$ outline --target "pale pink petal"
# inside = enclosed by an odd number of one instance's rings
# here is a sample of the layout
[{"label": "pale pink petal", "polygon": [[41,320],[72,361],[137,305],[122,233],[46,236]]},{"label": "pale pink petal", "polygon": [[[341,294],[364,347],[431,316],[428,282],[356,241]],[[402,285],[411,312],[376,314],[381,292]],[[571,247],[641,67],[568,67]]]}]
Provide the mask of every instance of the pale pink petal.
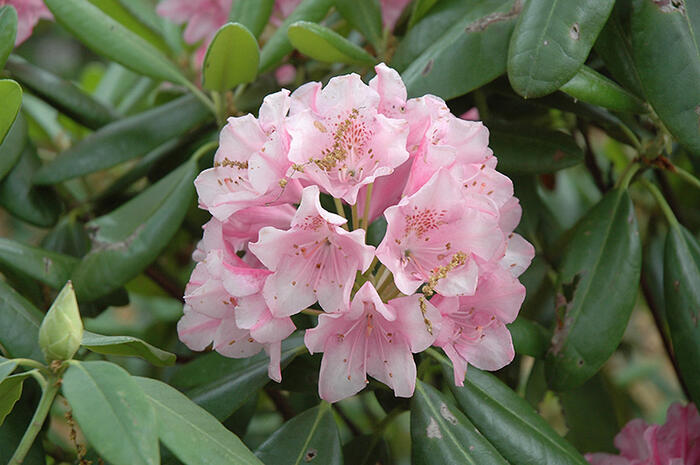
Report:
[{"label": "pale pink petal", "polygon": [[190,307],[185,306],[184,316],[178,321],[177,330],[179,339],[190,349],[196,351],[202,351],[212,343],[217,329],[219,325],[220,320],[211,318],[205,315],[192,311]]},{"label": "pale pink petal", "polygon": [[521,236],[515,233],[511,233],[506,240],[506,249],[504,257],[500,261],[500,265],[504,268],[510,271],[513,276],[518,277],[528,268],[535,254],[535,250],[533,246]]},{"label": "pale pink petal", "polygon": [[268,374],[269,378],[279,383],[282,379],[281,374],[280,361],[281,363],[281,342],[276,342],[271,344],[265,345],[265,350],[268,355],[270,359],[268,366]]},{"label": "pale pink petal", "polygon": [[393,30],[404,9],[412,0],[380,0],[382,13],[382,19],[383,25],[386,29]]},{"label": "pale pink petal", "polygon": [[472,107],[460,116],[460,118],[467,120],[478,121],[480,118],[479,112],[477,108],[476,107]]},{"label": "pale pink petal", "polygon": [[466,372],[468,367],[468,361],[464,358],[457,352],[452,344],[445,344],[442,348],[452,363],[453,367],[453,376],[455,385],[460,387],[464,386],[464,380],[466,376]]},{"label": "pale pink petal", "polygon": [[395,396],[408,398],[412,396],[415,388],[416,368],[412,353],[405,338],[398,335],[392,339],[383,340],[382,336],[378,335],[374,338],[369,339],[367,353],[367,371],[370,375],[393,389]]},{"label": "pale pink petal", "polygon": [[246,358],[256,354],[263,348],[262,344],[258,343],[250,336],[249,331],[238,327],[235,322],[235,318],[231,317],[232,318],[222,319],[215,336],[213,348],[222,355],[234,358]]},{"label": "pale pink petal", "polygon": [[436,307],[421,295],[413,295],[411,296],[401,297],[390,300],[386,305],[394,310],[397,316],[394,324],[407,338],[411,352],[416,353],[421,352],[429,347],[435,340],[441,329],[442,316]]},{"label": "pale pink petal", "polygon": [[53,16],[41,0],[1,0],[0,6],[9,5],[13,7],[17,13],[17,33],[15,39],[15,46],[17,46],[30,37],[33,29],[40,19],[44,19],[53,20]]},{"label": "pale pink petal", "polygon": [[492,321],[490,314],[480,313],[474,316],[471,322],[482,329],[473,333],[474,340],[469,340],[466,336],[454,342],[455,350],[468,362],[479,369],[493,371],[501,369],[512,361],[515,355],[510,333],[501,321]]},{"label": "pale pink petal", "polygon": [[586,454],[585,457],[588,462],[592,465],[635,465],[626,458],[604,453],[596,453],[592,454]]},{"label": "pale pink petal", "polygon": [[385,63],[381,63],[375,67],[376,76],[370,80],[369,86],[379,94],[380,100],[378,107],[378,111],[388,117],[393,118],[402,118],[405,111],[407,96],[407,92],[404,84],[400,76],[397,71],[388,67]]},{"label": "pale pink petal", "polygon": [[495,316],[503,323],[511,323],[516,317],[525,297],[526,291],[524,286],[508,271],[496,266],[488,266],[481,272],[476,292],[473,296],[463,296],[459,298],[460,307],[464,309],[475,309],[481,312],[487,312]]}]

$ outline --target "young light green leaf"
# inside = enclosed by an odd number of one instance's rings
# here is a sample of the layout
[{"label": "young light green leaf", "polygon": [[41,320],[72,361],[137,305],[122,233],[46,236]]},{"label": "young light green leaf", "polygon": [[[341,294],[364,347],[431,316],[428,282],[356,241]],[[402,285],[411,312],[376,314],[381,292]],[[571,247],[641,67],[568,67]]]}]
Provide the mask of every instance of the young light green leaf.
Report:
[{"label": "young light green leaf", "polygon": [[114,110],[97,101],[72,83],[38,67],[34,66],[22,58],[12,55],[9,59],[6,67],[15,79],[49,102],[60,111],[80,123],[91,129],[96,129],[117,119],[117,115]]},{"label": "young light green leaf", "polygon": [[[521,3],[514,0],[488,0],[478,4],[469,14],[462,17],[456,22],[440,37],[428,47],[407,67],[402,76],[410,97],[433,93],[447,100],[462,95],[491,81],[505,72],[508,42]],[[455,68],[455,63],[462,64]]]},{"label": "young light green leaf", "polygon": [[8,269],[19,272],[55,289],[61,288],[69,279],[72,271],[79,262],[76,258],[66,255],[27,245],[10,239],[0,238],[0,268]]},{"label": "young light green leaf", "polygon": [[209,115],[207,110],[194,96],[188,95],[166,104],[108,125],[84,139],[39,169],[34,178],[35,184],[53,184],[79,176],[111,167],[128,160],[145,154],[173,138],[179,136],[205,120]]},{"label": "young light green leaf", "polygon": [[329,403],[323,402],[318,406],[310,409],[296,416],[284,424],[276,431],[256,450],[255,454],[265,465],[302,465],[312,461],[329,465],[339,465],[343,463],[340,439],[336,423]]},{"label": "young light green leaf", "polygon": [[164,366],[173,365],[176,359],[176,355],[153,346],[140,339],[129,336],[106,336],[86,331],[84,331],[81,345],[94,352],[107,355],[130,356],[139,357],[157,366]]},{"label": "young light green leaf", "polygon": [[8,376],[12,373],[17,366],[17,362],[13,360],[9,359],[9,360],[4,358],[0,356],[0,383]]},{"label": "young light green leaf", "polygon": [[92,248],[75,269],[72,278],[79,300],[91,301],[108,294],[120,287],[137,275],[157,257],[178,229],[192,200],[194,191],[193,181],[197,173],[197,166],[195,161],[190,160],[128,202],[124,204],[114,211],[91,222],[86,225],[95,231]]},{"label": "young light green leaf", "polygon": [[183,84],[187,83],[186,79],[172,62],[163,55],[156,48],[93,5],[87,0],[45,0],[46,4],[53,14],[56,20],[72,33],[76,37],[97,53],[139,73],[157,79]]},{"label": "young light green leaf", "polygon": [[513,89],[526,98],[539,97],[553,92],[573,78],[585,61],[600,31],[603,27],[614,5],[614,0],[583,0],[579,2],[571,2],[563,0],[531,0],[526,3],[513,31],[508,52],[508,75]]},{"label": "young light green leaf", "polygon": [[151,27],[143,22],[133,14],[131,10],[125,6],[123,0],[88,0],[94,5],[107,15],[122,25],[131,32],[137,35],[163,53],[167,54],[170,50],[162,36],[158,33],[158,29]]},{"label": "young light green leaf", "polygon": [[[523,399],[494,376],[470,366],[463,387],[456,387],[453,382],[448,383],[461,409],[481,432],[512,465],[587,465],[586,461],[576,449],[555,432],[549,424]],[[448,379],[452,379],[452,368],[443,364],[443,375]]]},{"label": "young light green leaf", "polygon": [[683,0],[668,3],[649,0],[635,1],[630,25],[631,33],[632,51],[645,96],[672,135],[695,156],[700,156],[700,3]]},{"label": "young light green leaf", "polygon": [[187,465],[209,464],[263,465],[242,442],[205,410],[195,404],[180,392],[164,383],[153,379],[135,377],[135,381],[145,393],[151,404],[155,407],[158,423],[158,433],[165,446]]},{"label": "young light green leaf", "polygon": [[607,193],[603,199],[591,209],[577,225],[564,254],[560,270],[560,281],[565,290],[557,310],[558,314],[550,350],[547,355],[546,368],[547,379],[550,387],[555,390],[571,389],[581,385],[601,367],[618,346],[637,298],[641,267],[641,245],[633,206],[628,193],[625,189],[618,188]]},{"label": "young light green leaf", "polygon": [[62,390],[72,409],[74,416],[88,440],[104,459],[115,465],[156,465],[160,463],[159,455],[156,412],[141,388],[129,374],[119,366],[104,361],[81,362],[73,361],[63,377]]},{"label": "young light green leaf", "polygon": [[3,68],[8,57],[14,47],[15,43],[17,28],[17,13],[13,6],[9,5],[0,7],[0,70]]},{"label": "young light green leaf", "polygon": [[55,299],[43,320],[39,330],[39,344],[48,362],[70,360],[80,347],[83,331],[83,326],[79,311],[77,302],[72,283],[68,281]]},{"label": "young light green leaf", "polygon": [[320,61],[331,63],[342,63],[364,65],[372,65],[377,61],[364,50],[330,29],[318,24],[306,21],[299,21],[290,25],[288,29],[288,37],[293,46],[302,53]]},{"label": "young light green leaf", "polygon": [[11,376],[10,376],[0,381],[0,425],[2,425],[6,417],[10,413],[21,396],[23,384],[24,380],[30,375],[27,372]]},{"label": "young light green leaf", "polygon": [[38,344],[38,333],[43,314],[4,281],[0,280],[0,327],[0,343],[9,356],[15,358],[29,358],[43,362],[44,358]]},{"label": "young light green leaf", "polygon": [[439,463],[456,463],[468,465],[507,465],[508,463],[488,441],[484,438],[470,421],[441,393],[431,386],[417,379],[416,384],[416,391],[411,401],[411,414],[412,464],[419,465],[429,465]]},{"label": "young light green leaf", "polygon": [[52,188],[32,185],[32,178],[40,167],[41,163],[35,149],[31,144],[26,143],[19,160],[0,184],[0,204],[12,215],[24,221],[40,227],[51,227],[56,223],[62,210],[62,203]]},{"label": "young light green leaf", "polygon": [[672,224],[667,237],[664,256],[664,289],[666,316],[676,359],[684,382],[690,393],[691,399],[700,404],[700,326],[698,322],[700,318],[700,245],[695,237],[679,224]]},{"label": "young light green leaf", "polygon": [[239,23],[245,27],[257,38],[263,31],[269,20],[275,4],[275,0],[236,0],[232,6],[229,18],[230,22]]},{"label": "young light green leaf", "polygon": [[0,182],[5,176],[15,165],[19,159],[25,145],[27,137],[27,127],[26,120],[20,112],[15,120],[5,138],[0,145]]},{"label": "young light green leaf", "polygon": [[290,16],[288,16],[265,44],[261,51],[260,58],[260,73],[268,71],[280,63],[285,56],[293,51],[293,47],[288,38],[287,31],[290,25],[300,20],[317,22],[323,19],[332,5],[333,0],[303,0]]},{"label": "young light green leaf", "polygon": [[0,108],[0,143],[2,143],[6,135],[16,118],[22,102],[22,89],[15,81],[7,79],[2,79],[0,82],[0,102],[4,102]]},{"label": "young light green leaf", "polygon": [[382,23],[381,8],[378,0],[335,0],[335,6],[343,17],[356,29],[361,32],[367,41],[373,45],[376,50],[380,50],[382,43]]},{"label": "young light green leaf", "polygon": [[570,81],[562,86],[561,90],[578,100],[603,107],[614,111],[632,113],[647,113],[648,111],[643,101],[627,91],[611,80],[592,69],[583,65]]},{"label": "young light green leaf", "polygon": [[208,47],[203,66],[203,88],[210,90],[223,92],[232,88],[239,84],[252,82],[256,78],[259,62],[259,52],[256,38],[246,27],[238,23],[228,23],[219,29]]}]

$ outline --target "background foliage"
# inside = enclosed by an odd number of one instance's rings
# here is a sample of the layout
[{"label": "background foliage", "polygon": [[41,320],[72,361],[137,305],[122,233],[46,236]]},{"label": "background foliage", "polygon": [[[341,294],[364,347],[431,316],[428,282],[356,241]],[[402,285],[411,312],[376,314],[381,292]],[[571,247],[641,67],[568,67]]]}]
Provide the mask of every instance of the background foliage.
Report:
[{"label": "background foliage", "polygon": [[[700,169],[700,4],[693,0],[589,0],[576,2],[540,0],[416,0],[405,10],[393,34],[383,31],[377,0],[306,0],[277,28],[267,26],[271,1],[236,0],[230,23],[220,29],[208,50],[202,75],[188,65],[192,49],[181,41],[179,28],[155,15],[153,2],[126,0],[45,0],[59,25],[42,24],[31,40],[13,51],[15,18],[8,7],[0,8],[0,202],[2,209],[0,251],[0,413],[0,463],[8,462],[19,445],[27,454],[24,464],[106,462],[118,465],[166,463],[365,464],[378,463],[585,464],[581,452],[614,450],[612,439],[626,421],[639,415],[658,422],[673,399],[700,400],[700,243],[700,181],[694,176]],[[181,298],[192,266],[190,255],[207,218],[196,206],[192,181],[211,161],[219,126],[227,115],[257,110],[263,96],[280,88],[271,73],[283,60],[296,66],[294,86],[354,71],[368,78],[381,60],[400,71],[411,97],[432,93],[444,98],[457,115],[475,106],[489,128],[500,170],[512,177],[525,214],[517,231],[536,246],[537,257],[522,279],[529,292],[519,318],[511,325],[517,360],[494,375],[470,368],[463,389],[454,387],[444,357],[434,350],[420,355],[416,393],[410,401],[398,399],[374,382],[362,394],[334,405],[320,403],[316,392],[319,356],[309,356],[299,335],[282,346],[283,383],[269,383],[265,354],[237,361],[214,353],[194,354],[178,343],[174,326],[181,313]],[[71,279],[81,315],[70,317],[71,302],[53,307],[67,313],[44,322],[83,337],[73,362],[46,367],[38,330],[57,293]],[[299,315],[298,327],[312,326],[310,316]],[[28,425],[38,440],[21,440]]]}]

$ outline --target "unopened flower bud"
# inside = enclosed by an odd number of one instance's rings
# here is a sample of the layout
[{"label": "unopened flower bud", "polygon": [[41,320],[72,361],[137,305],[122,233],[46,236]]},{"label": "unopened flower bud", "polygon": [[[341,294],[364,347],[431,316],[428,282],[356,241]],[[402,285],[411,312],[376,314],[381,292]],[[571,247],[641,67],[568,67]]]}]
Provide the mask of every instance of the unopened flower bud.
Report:
[{"label": "unopened flower bud", "polygon": [[83,333],[83,327],[72,283],[68,281],[56,298],[43,320],[39,332],[39,344],[48,363],[56,360],[70,360],[80,347]]}]

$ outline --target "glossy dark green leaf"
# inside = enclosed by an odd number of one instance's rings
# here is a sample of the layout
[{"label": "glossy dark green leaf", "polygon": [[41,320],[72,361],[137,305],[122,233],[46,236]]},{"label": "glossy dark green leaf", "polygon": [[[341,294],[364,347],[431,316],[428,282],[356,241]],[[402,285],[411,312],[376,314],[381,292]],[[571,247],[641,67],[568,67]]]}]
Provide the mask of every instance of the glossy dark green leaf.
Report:
[{"label": "glossy dark green leaf", "polygon": [[333,0],[303,0],[292,14],[286,18],[280,26],[265,44],[261,51],[260,58],[260,73],[268,71],[280,63],[285,56],[293,51],[293,47],[288,38],[287,31],[290,25],[298,21],[319,21],[325,17],[332,5]]},{"label": "glossy dark green leaf", "polygon": [[697,2],[682,0],[670,2],[662,1],[640,0],[635,2],[630,26],[633,55],[639,74],[644,94],[664,124],[675,138],[694,155],[700,157],[700,6]]},{"label": "glossy dark green leaf", "polygon": [[584,65],[579,70],[572,79],[562,86],[561,90],[578,100],[620,112],[635,113],[647,113],[648,111],[643,102],[635,96],[624,89],[611,80],[590,68]]},{"label": "glossy dark green leaf", "polygon": [[[22,438],[26,429],[31,421],[33,413],[37,406],[40,394],[38,386],[33,383],[29,383],[24,387],[22,395],[16,406],[0,427],[0,463],[7,464],[10,460]],[[21,465],[46,465],[46,455],[44,452],[41,441],[35,441]]]},{"label": "glossy dark green leaf", "polygon": [[462,95],[491,81],[503,73],[506,67],[506,57],[510,35],[518,12],[520,3],[513,0],[489,0],[478,4],[466,15],[457,21],[415,59],[402,74],[410,98],[430,93],[448,99]]},{"label": "glossy dark green leaf", "polygon": [[513,32],[508,53],[508,75],[513,89],[526,98],[539,97],[553,92],[573,78],[585,61],[600,31],[603,27],[614,5],[614,0],[584,0],[577,2],[562,0],[530,0],[525,5]]},{"label": "glossy dark green leaf", "polygon": [[107,355],[130,356],[140,357],[157,366],[165,366],[175,364],[176,355],[160,349],[151,345],[140,339],[129,336],[106,336],[86,331],[84,331],[81,345],[94,352]]},{"label": "glossy dark green leaf", "polygon": [[364,50],[346,39],[334,31],[321,25],[306,21],[299,21],[290,25],[288,29],[288,37],[293,46],[302,53],[319,61],[334,63],[360,64],[369,65],[375,63],[375,59]]},{"label": "glossy dark green leaf", "polygon": [[449,464],[482,465],[507,465],[508,463],[498,452],[494,447],[456,407],[448,398],[431,386],[417,379],[416,384],[416,390],[411,401],[411,445],[412,465]]},{"label": "glossy dark green leaf", "polygon": [[78,221],[75,215],[69,214],[59,220],[58,224],[41,240],[41,248],[73,257],[79,258],[85,255],[89,251],[90,245],[90,239],[82,223]]},{"label": "glossy dark green leaf", "polygon": [[558,313],[550,350],[547,356],[546,373],[549,386],[556,390],[571,389],[581,385],[599,369],[616,349],[621,339],[636,299],[640,280],[641,260],[641,247],[638,228],[633,206],[627,191],[619,188],[611,191],[585,215],[575,228],[563,257],[560,269],[560,281],[565,291],[559,300]]},{"label": "glossy dark green leaf", "polygon": [[15,405],[20,398],[22,393],[23,382],[30,375],[27,373],[22,373],[16,375],[10,376],[0,381],[0,425],[2,425],[6,417],[13,409]]},{"label": "glossy dark green leaf", "polygon": [[27,139],[27,127],[26,120],[20,113],[15,120],[5,138],[0,145],[0,180],[2,180],[5,176],[15,165],[21,155]]},{"label": "glossy dark green leaf", "polygon": [[4,103],[0,109],[0,143],[2,143],[7,133],[13,124],[21,106],[22,100],[22,89],[15,81],[7,79],[0,79],[0,101]]},{"label": "glossy dark green leaf", "polygon": [[0,279],[0,343],[7,355],[13,358],[30,358],[44,362],[44,357],[38,345],[38,330],[43,317],[42,313],[6,283]]},{"label": "glossy dark green leaf", "polygon": [[256,78],[259,62],[259,52],[256,38],[246,27],[238,23],[228,23],[219,29],[209,45],[203,64],[203,87],[206,89],[221,92],[228,90],[239,84],[252,82]]},{"label": "glossy dark green leaf", "polygon": [[[212,353],[202,356],[177,370],[170,381],[170,384],[186,393],[188,397],[211,413],[222,422],[247,401],[247,399],[270,381],[267,373],[269,358],[264,352],[246,359],[233,359],[224,357],[216,353]],[[282,343],[281,366],[284,367],[304,349],[303,338],[298,335],[289,338]]]},{"label": "glossy dark green leaf", "polygon": [[[452,383],[448,383],[461,409],[481,432],[512,465],[587,465],[586,461],[575,448],[555,432],[549,424],[535,411],[531,405],[494,376],[470,366],[463,387],[457,387]],[[444,365],[444,373],[449,380],[452,376],[451,367]]]},{"label": "glossy dark green leaf", "polygon": [[51,162],[43,166],[35,175],[34,182],[38,184],[54,184],[64,180],[111,167],[128,160],[145,154],[173,138],[179,136],[205,120],[209,115],[207,109],[192,96],[185,96],[166,104],[108,125],[94,133],[61,154]]},{"label": "glossy dark green leaf", "polygon": [[516,353],[521,354],[529,355],[536,358],[542,358],[548,349],[551,333],[538,323],[520,315],[516,320],[507,325],[511,335]]},{"label": "glossy dark green leaf", "polygon": [[268,22],[276,0],[236,0],[232,6],[229,18],[230,21],[239,23],[244,26],[256,37],[260,36]]},{"label": "glossy dark green leaf", "polygon": [[72,278],[79,300],[92,301],[117,289],[137,275],[153,261],[167,245],[170,239],[178,229],[192,200],[194,191],[193,181],[198,171],[195,161],[190,160],[144,191],[137,196],[114,211],[90,222],[87,226],[94,231],[92,248],[73,272]]},{"label": "glossy dark green leaf", "polygon": [[342,465],[343,461],[339,434],[333,415],[330,403],[322,402],[319,406],[305,411],[285,423],[266,440],[255,452],[256,456],[266,465],[302,465],[308,462],[331,465]]},{"label": "glossy dark green leaf", "polygon": [[0,238],[0,267],[10,269],[24,274],[55,289],[61,289],[69,279],[71,273],[79,261],[71,256],[23,244],[10,239]]},{"label": "glossy dark green leaf", "polygon": [[62,210],[62,204],[52,188],[33,186],[32,179],[36,172],[40,169],[41,163],[37,155],[36,150],[31,144],[26,144],[19,160],[0,184],[0,204],[15,217],[37,226],[44,227],[51,227],[56,223]]},{"label": "glossy dark green leaf", "polygon": [[57,20],[76,37],[97,53],[139,73],[156,79],[169,81],[183,84],[187,81],[174,64],[167,59],[159,50],[93,5],[87,0],[46,0],[45,2]]},{"label": "glossy dark green leaf", "polygon": [[74,416],[89,442],[103,458],[115,465],[160,464],[159,455],[156,412],[141,388],[125,370],[114,364],[100,361],[86,362],[73,361],[64,375],[62,386],[63,393],[70,404]]},{"label": "glossy dark green leaf", "polygon": [[95,99],[72,83],[31,64],[20,57],[14,55],[9,58],[6,67],[15,79],[32,90],[60,111],[73,119],[89,128],[96,129],[117,119],[116,112]]},{"label": "glossy dark green leaf", "polygon": [[356,29],[361,32],[365,39],[377,49],[381,48],[382,40],[382,23],[381,8],[378,0],[335,0],[335,7],[346,20]]},{"label": "glossy dark green leaf", "polygon": [[392,463],[389,446],[384,439],[374,434],[365,434],[355,437],[343,445],[343,459],[345,464],[360,465],[371,465]]},{"label": "glossy dark green leaf", "polygon": [[123,0],[88,0],[94,5],[107,15],[122,25],[131,32],[137,35],[160,51],[167,54],[170,50],[165,41],[156,28],[150,27],[133,14],[131,10],[125,6]]},{"label": "glossy dark green leaf", "polygon": [[193,403],[182,393],[162,382],[152,379],[136,377],[135,381],[145,393],[149,401],[155,408],[158,426],[158,435],[167,448],[172,451],[185,465],[212,464],[262,465],[249,449],[232,433],[223,426],[205,410]]},{"label": "glossy dark green leaf", "polygon": [[8,376],[12,373],[17,366],[16,361],[4,358],[0,356],[0,383]]},{"label": "glossy dark green leaf", "polygon": [[436,3],[438,3],[438,0],[418,0],[414,2],[413,7],[410,18],[408,24],[408,28],[411,28],[425,16]]},{"label": "glossy dark green leaf", "polygon": [[498,169],[509,174],[537,174],[548,173],[579,164],[583,162],[583,152],[571,136],[562,132],[524,125],[487,123],[490,135],[490,146],[498,160]]},{"label": "glossy dark green leaf", "polygon": [[684,382],[687,387],[694,402],[700,403],[700,323],[700,254],[700,245],[695,237],[681,226],[676,224],[671,226],[666,241],[664,260],[664,289],[666,316],[674,349],[675,356]]},{"label": "glossy dark green leaf", "polygon": [[17,28],[17,13],[13,6],[7,5],[0,7],[0,70],[3,68],[8,57],[14,47],[15,43]]}]

